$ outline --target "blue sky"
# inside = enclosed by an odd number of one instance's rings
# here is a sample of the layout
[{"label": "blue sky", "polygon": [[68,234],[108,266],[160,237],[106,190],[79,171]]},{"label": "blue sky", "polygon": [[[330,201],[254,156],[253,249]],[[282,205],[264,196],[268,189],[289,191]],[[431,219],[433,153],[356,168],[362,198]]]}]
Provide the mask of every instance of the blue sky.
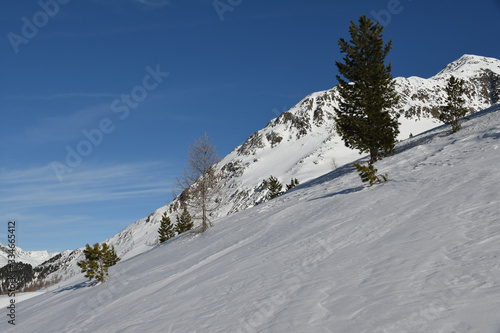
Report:
[{"label": "blue sky", "polygon": [[385,0],[334,1],[330,0],[290,0],[286,1],[258,0],[51,0],[32,1],[3,0],[0,13],[1,28],[0,97],[0,242],[6,243],[7,220],[18,220],[18,246],[28,250],[63,251],[102,241],[170,201],[172,184],[183,168],[188,146],[205,132],[212,136],[222,158],[279,113],[293,106],[308,94],[336,86],[335,60],[341,60],[337,39],[348,38],[348,23],[364,14],[386,25],[385,40],[393,39],[393,48],[388,59],[393,65],[393,75],[430,77],[465,53],[500,58],[499,30],[500,0],[463,1]]}]

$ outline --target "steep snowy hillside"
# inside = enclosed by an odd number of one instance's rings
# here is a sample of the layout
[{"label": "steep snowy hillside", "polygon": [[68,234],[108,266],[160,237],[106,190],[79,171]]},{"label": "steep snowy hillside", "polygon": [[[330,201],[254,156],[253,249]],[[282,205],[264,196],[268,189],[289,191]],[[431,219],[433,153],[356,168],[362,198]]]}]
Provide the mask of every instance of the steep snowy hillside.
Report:
[{"label": "steep snowy hillside", "polygon": [[[398,144],[396,154],[377,163],[378,168],[389,173],[390,181],[370,188],[362,185],[357,174],[349,164],[303,184],[278,198],[218,220],[213,228],[202,234],[187,233],[110,268],[112,280],[92,287],[77,275],[66,282],[68,286],[16,303],[18,314],[15,327],[8,324],[5,317],[0,323],[0,332],[13,332],[263,332],[500,332],[500,246],[500,172],[496,166],[500,163],[500,106],[496,106],[472,116],[459,132],[450,135],[449,127],[443,126]],[[6,306],[9,299],[4,296],[0,301],[0,306]]]},{"label": "steep snowy hillside", "polygon": [[[221,161],[220,168],[226,173],[225,186],[219,210],[214,214],[214,218],[225,216],[245,209],[263,201],[267,192],[262,189],[262,181],[272,175],[276,177],[284,184],[289,183],[292,177],[304,182],[333,170],[338,167],[360,158],[357,152],[346,148],[340,137],[335,133],[333,116],[338,96],[335,88],[330,90],[314,93],[304,99],[295,106],[275,119],[271,120],[265,128],[252,134],[244,144],[236,148]],[[448,65],[437,75],[428,79],[414,77],[408,78],[396,78],[397,88],[402,97],[400,103],[394,111],[400,113],[400,141],[442,124],[431,115],[446,101],[444,89],[451,74],[467,80],[467,106],[472,113],[489,107],[499,101],[496,97],[500,91],[500,60],[472,55],[465,55],[459,59]],[[123,256],[128,258],[147,249],[155,242],[161,216],[166,210],[174,220],[180,203],[176,200],[170,204],[161,208],[146,218],[135,223],[107,241],[114,244]]]},{"label": "steep snowy hillside", "polygon": [[[263,180],[275,175],[283,184],[289,183],[292,178],[297,178],[301,184],[353,161],[360,157],[358,153],[345,147],[341,139],[335,132],[333,115],[338,96],[335,88],[329,90],[314,93],[305,98],[295,106],[269,122],[267,126],[251,135],[242,146],[237,147],[220,162],[219,166],[225,175],[220,208],[211,216],[214,220],[246,209],[264,201],[267,192],[262,187]],[[393,111],[400,114],[400,140],[419,134],[441,124],[432,116],[444,102],[445,96],[444,88],[451,74],[463,78],[467,81],[467,106],[472,113],[486,108],[497,103],[500,92],[500,60],[472,55],[465,55],[459,59],[448,65],[438,74],[428,79],[415,77],[405,78],[396,78],[397,88],[402,97],[400,103]],[[147,217],[136,222],[105,242],[115,245],[119,255],[125,259],[130,258],[151,248],[156,242],[158,229],[162,215],[166,210],[174,222],[179,206],[179,200],[173,202],[153,212]],[[80,258],[82,250],[64,253],[55,264],[62,269],[56,274],[62,274],[67,277],[80,273],[76,263]]]}]

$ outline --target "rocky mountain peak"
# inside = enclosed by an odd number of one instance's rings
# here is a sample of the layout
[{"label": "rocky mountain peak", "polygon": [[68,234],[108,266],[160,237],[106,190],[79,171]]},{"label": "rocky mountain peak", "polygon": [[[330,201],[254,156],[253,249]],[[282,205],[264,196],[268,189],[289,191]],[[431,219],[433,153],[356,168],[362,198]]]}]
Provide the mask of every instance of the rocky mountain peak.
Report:
[{"label": "rocky mountain peak", "polygon": [[450,75],[459,76],[468,76],[474,73],[488,72],[500,72],[500,60],[492,58],[474,55],[466,54],[444,67],[435,77],[446,76]]}]

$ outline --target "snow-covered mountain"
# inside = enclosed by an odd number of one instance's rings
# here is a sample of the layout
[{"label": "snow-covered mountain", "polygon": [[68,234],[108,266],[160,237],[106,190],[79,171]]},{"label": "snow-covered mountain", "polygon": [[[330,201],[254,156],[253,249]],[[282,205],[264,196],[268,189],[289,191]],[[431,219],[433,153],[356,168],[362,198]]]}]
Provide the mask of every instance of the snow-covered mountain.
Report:
[{"label": "snow-covered mountain", "polygon": [[[285,184],[295,177],[302,183],[312,180],[361,157],[357,152],[345,147],[341,139],[335,132],[333,116],[338,97],[336,88],[310,94],[289,110],[269,122],[267,126],[251,135],[242,145],[237,147],[220,162],[219,167],[224,173],[224,185],[218,211],[214,212],[212,218],[217,219],[244,210],[264,201],[267,191],[262,189],[263,180],[273,175]],[[417,77],[403,78],[396,78],[396,85],[401,97],[400,104],[392,111],[400,115],[400,132],[399,139],[403,140],[438,126],[440,122],[436,120],[439,108],[445,101],[445,88],[448,78],[452,75],[465,79],[467,87],[467,106],[472,113],[485,109],[499,102],[500,90],[500,60],[492,58],[470,55],[466,55],[448,65],[436,75],[427,79]],[[122,258],[127,259],[151,249],[156,244],[157,232],[162,214],[166,211],[174,221],[180,201],[175,200],[169,204],[160,208],[146,217],[132,224],[116,235],[106,240],[108,244],[113,244]],[[76,262],[81,259],[82,248],[72,252],[68,250],[52,263],[61,269],[56,273],[68,276],[80,274]]]},{"label": "snow-covered mountain", "polygon": [[[17,270],[15,282],[17,288],[30,287],[35,290],[36,286],[47,285],[52,282],[58,281],[64,277],[58,274],[59,269],[63,267],[62,262],[69,262],[69,255],[71,251],[66,251],[59,253],[50,253],[46,251],[25,251],[18,247],[15,247],[14,253],[14,258],[15,266],[8,265],[10,252],[10,248],[0,243],[0,293],[4,293],[11,288],[11,284],[12,270]],[[55,265],[54,261],[61,261],[61,265]],[[49,278],[52,273],[56,273]]]},{"label": "snow-covered mountain", "polygon": [[[291,178],[296,178],[301,182],[305,182],[331,171],[360,157],[358,152],[345,147],[344,143],[335,131],[333,117],[338,98],[336,87],[332,89],[311,94],[289,110],[269,122],[266,127],[252,134],[242,145],[237,147],[220,162],[219,166],[225,173],[225,187],[221,205],[213,217],[218,218],[249,208],[263,201],[267,193],[262,188],[263,181],[272,175],[276,177],[284,184],[290,182]],[[401,97],[400,103],[393,111],[400,114],[400,140],[423,132],[442,124],[435,117],[440,106],[444,105],[446,95],[444,90],[451,75],[465,79],[467,88],[467,108],[473,113],[489,107],[499,102],[500,88],[500,60],[492,58],[470,55],[465,55],[448,65],[436,75],[427,79],[415,77],[405,78],[396,78],[396,85]],[[174,219],[180,204],[176,199],[168,205],[159,209],[144,219],[138,221],[106,241],[114,244],[121,254],[127,258],[142,252],[155,243],[161,216],[166,210]]]},{"label": "snow-covered mountain", "polygon": [[445,103],[446,94],[444,90],[448,80],[451,75],[466,80],[466,92],[465,97],[467,101],[467,106],[472,113],[500,102],[500,63],[498,59],[469,55],[465,55],[448,65],[436,75],[428,79],[423,79],[418,77],[402,78],[397,78],[396,80],[400,94],[403,98],[399,107],[406,112],[407,116],[429,116],[430,113],[434,116],[439,115],[439,106]]},{"label": "snow-covered mountain", "polygon": [[[138,222],[111,240],[123,251],[129,246],[128,258],[110,268],[111,280],[93,287],[80,275],[74,276],[59,287],[27,300],[32,294],[17,295],[16,305],[19,315],[15,327],[0,320],[0,332],[160,332],[164,333],[259,332],[370,332],[500,332],[500,282],[500,170],[496,167],[500,162],[500,104],[471,116],[459,132],[451,134],[448,126],[442,126],[398,143],[395,155],[377,162],[377,168],[389,173],[390,181],[370,188],[364,186],[350,163],[305,182],[276,199],[219,219],[203,234],[187,232],[132,258],[143,240],[152,240],[157,227],[153,216]],[[270,146],[255,150],[260,161],[243,169],[241,180],[269,156]],[[316,163],[301,164],[300,173],[314,175]],[[274,156],[276,165],[289,164],[287,154]],[[1,296],[0,307],[7,307],[9,298]]]},{"label": "snow-covered mountain", "polygon": [[[15,257],[15,260],[21,262],[32,265],[33,267],[41,264],[51,258],[57,255],[59,253],[50,253],[47,251],[25,251],[18,247],[17,246],[14,253]],[[8,262],[9,248],[1,243],[0,244],[0,267],[6,266]]]}]

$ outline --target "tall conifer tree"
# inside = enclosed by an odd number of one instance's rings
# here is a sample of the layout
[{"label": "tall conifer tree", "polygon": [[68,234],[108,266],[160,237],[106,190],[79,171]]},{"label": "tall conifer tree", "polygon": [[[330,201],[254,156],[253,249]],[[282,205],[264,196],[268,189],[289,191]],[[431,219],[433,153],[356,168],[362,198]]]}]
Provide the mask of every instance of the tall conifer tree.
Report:
[{"label": "tall conifer tree", "polygon": [[395,90],[395,84],[391,71],[391,64],[386,66],[385,59],[392,47],[392,40],[384,45],[382,33],[384,29],[379,23],[375,23],[364,15],[359,18],[359,27],[352,20],[349,30],[352,39],[348,42],[343,39],[339,40],[340,49],[344,56],[343,63],[336,61],[337,70],[343,77],[337,75],[340,98],[338,108],[335,109],[336,115],[336,129],[347,147],[359,150],[362,153],[370,153],[370,164],[375,163],[380,157],[393,153],[397,135],[399,134],[397,117],[392,115],[389,110],[398,103],[399,98]]}]

